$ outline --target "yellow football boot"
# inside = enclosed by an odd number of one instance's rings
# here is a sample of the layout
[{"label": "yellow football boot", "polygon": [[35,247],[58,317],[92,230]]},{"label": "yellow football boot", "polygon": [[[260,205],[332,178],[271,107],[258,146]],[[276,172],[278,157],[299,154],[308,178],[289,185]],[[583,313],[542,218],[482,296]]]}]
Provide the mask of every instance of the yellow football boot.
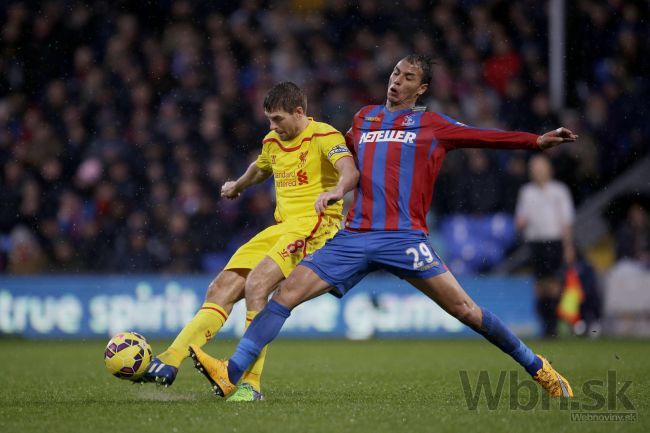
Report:
[{"label": "yellow football boot", "polygon": [[213,358],[201,350],[199,346],[190,343],[189,349],[190,355],[194,363],[195,368],[205,376],[211,383],[216,396],[223,397],[227,396],[237,389],[236,385],[231,383],[228,376],[228,362]]},{"label": "yellow football boot", "polygon": [[540,355],[537,355],[543,362],[542,368],[539,369],[533,379],[538,382],[552,397],[573,397],[573,391],[568,381],[553,368],[546,358]]}]

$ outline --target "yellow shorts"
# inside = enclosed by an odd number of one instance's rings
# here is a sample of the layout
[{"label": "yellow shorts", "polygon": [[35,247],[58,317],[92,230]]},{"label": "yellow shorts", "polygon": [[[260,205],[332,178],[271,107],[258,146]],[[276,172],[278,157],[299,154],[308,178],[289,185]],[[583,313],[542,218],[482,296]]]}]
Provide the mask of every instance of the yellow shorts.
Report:
[{"label": "yellow shorts", "polygon": [[286,278],[290,273],[306,255],[310,254],[324,245],[327,240],[333,237],[340,228],[341,220],[326,216],[315,216],[313,217],[303,217],[291,219],[266,228],[237,250],[225,267],[225,269],[253,269],[265,256],[269,256],[281,269]]}]

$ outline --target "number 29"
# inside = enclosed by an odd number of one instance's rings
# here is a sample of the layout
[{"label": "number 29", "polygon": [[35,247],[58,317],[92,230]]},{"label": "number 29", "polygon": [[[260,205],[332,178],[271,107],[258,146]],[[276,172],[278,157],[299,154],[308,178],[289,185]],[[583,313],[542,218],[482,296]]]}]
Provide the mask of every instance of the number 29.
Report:
[{"label": "number 29", "polygon": [[[418,246],[418,248],[410,247],[404,251],[408,255],[413,255],[413,269],[418,269],[423,266],[425,260],[427,264],[434,261],[433,255],[429,247],[425,242],[421,242]],[[420,259],[420,253],[424,258],[424,261],[421,260]]]}]

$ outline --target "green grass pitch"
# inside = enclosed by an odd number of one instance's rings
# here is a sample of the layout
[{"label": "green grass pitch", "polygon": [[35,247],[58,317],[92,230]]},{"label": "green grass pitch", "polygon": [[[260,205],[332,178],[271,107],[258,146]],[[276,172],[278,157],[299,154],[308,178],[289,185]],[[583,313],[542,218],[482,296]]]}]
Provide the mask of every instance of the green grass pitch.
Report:
[{"label": "green grass pitch", "polygon": [[[508,375],[498,407],[490,409],[483,395],[474,410],[468,407],[459,372],[465,371],[474,390],[481,370],[487,370],[495,388],[500,372],[517,371],[521,380],[527,379],[515,363],[497,349],[481,340],[292,341],[280,339],[270,348],[263,383],[266,401],[258,403],[228,403],[212,394],[207,381],[185,360],[174,386],[164,389],[151,385],[136,385],[113,378],[105,371],[102,358],[105,341],[27,341],[0,338],[0,432],[185,432],[421,432],[484,431],[537,432],[650,431],[650,343],[642,340],[589,340],[531,341],[531,346],[548,357],[571,382],[581,407],[597,401],[583,393],[583,384],[589,381],[607,381],[607,371],[615,371],[619,389],[627,381],[631,382],[625,394],[633,405],[636,421],[572,421],[570,411],[553,399],[547,409],[540,403],[533,408],[510,408]],[[222,357],[231,353],[235,343],[216,340],[207,346],[208,353]],[[529,402],[527,388],[516,393],[523,403]],[[168,342],[153,341],[154,353],[162,350]],[[600,409],[604,413],[627,411],[618,402],[617,410]],[[591,389],[607,396],[605,385]]]}]

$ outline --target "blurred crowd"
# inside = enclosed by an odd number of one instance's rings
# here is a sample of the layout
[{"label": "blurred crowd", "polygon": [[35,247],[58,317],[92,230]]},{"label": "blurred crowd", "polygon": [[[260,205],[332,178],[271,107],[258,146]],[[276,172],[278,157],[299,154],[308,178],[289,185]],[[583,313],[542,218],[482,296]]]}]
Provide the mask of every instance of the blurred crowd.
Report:
[{"label": "blurred crowd", "polygon": [[[272,221],[273,191],[270,183],[251,190],[235,201],[218,199],[222,182],[237,177],[256,156],[268,127],[261,104],[266,91],[273,83],[290,79],[305,88],[309,98],[309,114],[346,131],[352,115],[363,105],[383,102],[389,73],[399,58],[413,51],[437,57],[432,86],[422,102],[432,111],[439,111],[473,126],[545,132],[562,124],[580,134],[579,142],[550,151],[556,177],[569,185],[577,205],[649,151],[650,123],[644,120],[650,95],[649,16],[646,2],[580,0],[568,2],[567,107],[556,113],[548,100],[548,10],[535,1],[407,0],[400,2],[371,0],[245,1],[233,2],[174,0],[156,1],[3,1],[0,54],[0,271],[15,273],[54,272],[215,272],[241,243]],[[437,188],[435,210],[439,214],[513,212],[519,188],[527,179],[527,153],[471,150],[450,153]]]}]

